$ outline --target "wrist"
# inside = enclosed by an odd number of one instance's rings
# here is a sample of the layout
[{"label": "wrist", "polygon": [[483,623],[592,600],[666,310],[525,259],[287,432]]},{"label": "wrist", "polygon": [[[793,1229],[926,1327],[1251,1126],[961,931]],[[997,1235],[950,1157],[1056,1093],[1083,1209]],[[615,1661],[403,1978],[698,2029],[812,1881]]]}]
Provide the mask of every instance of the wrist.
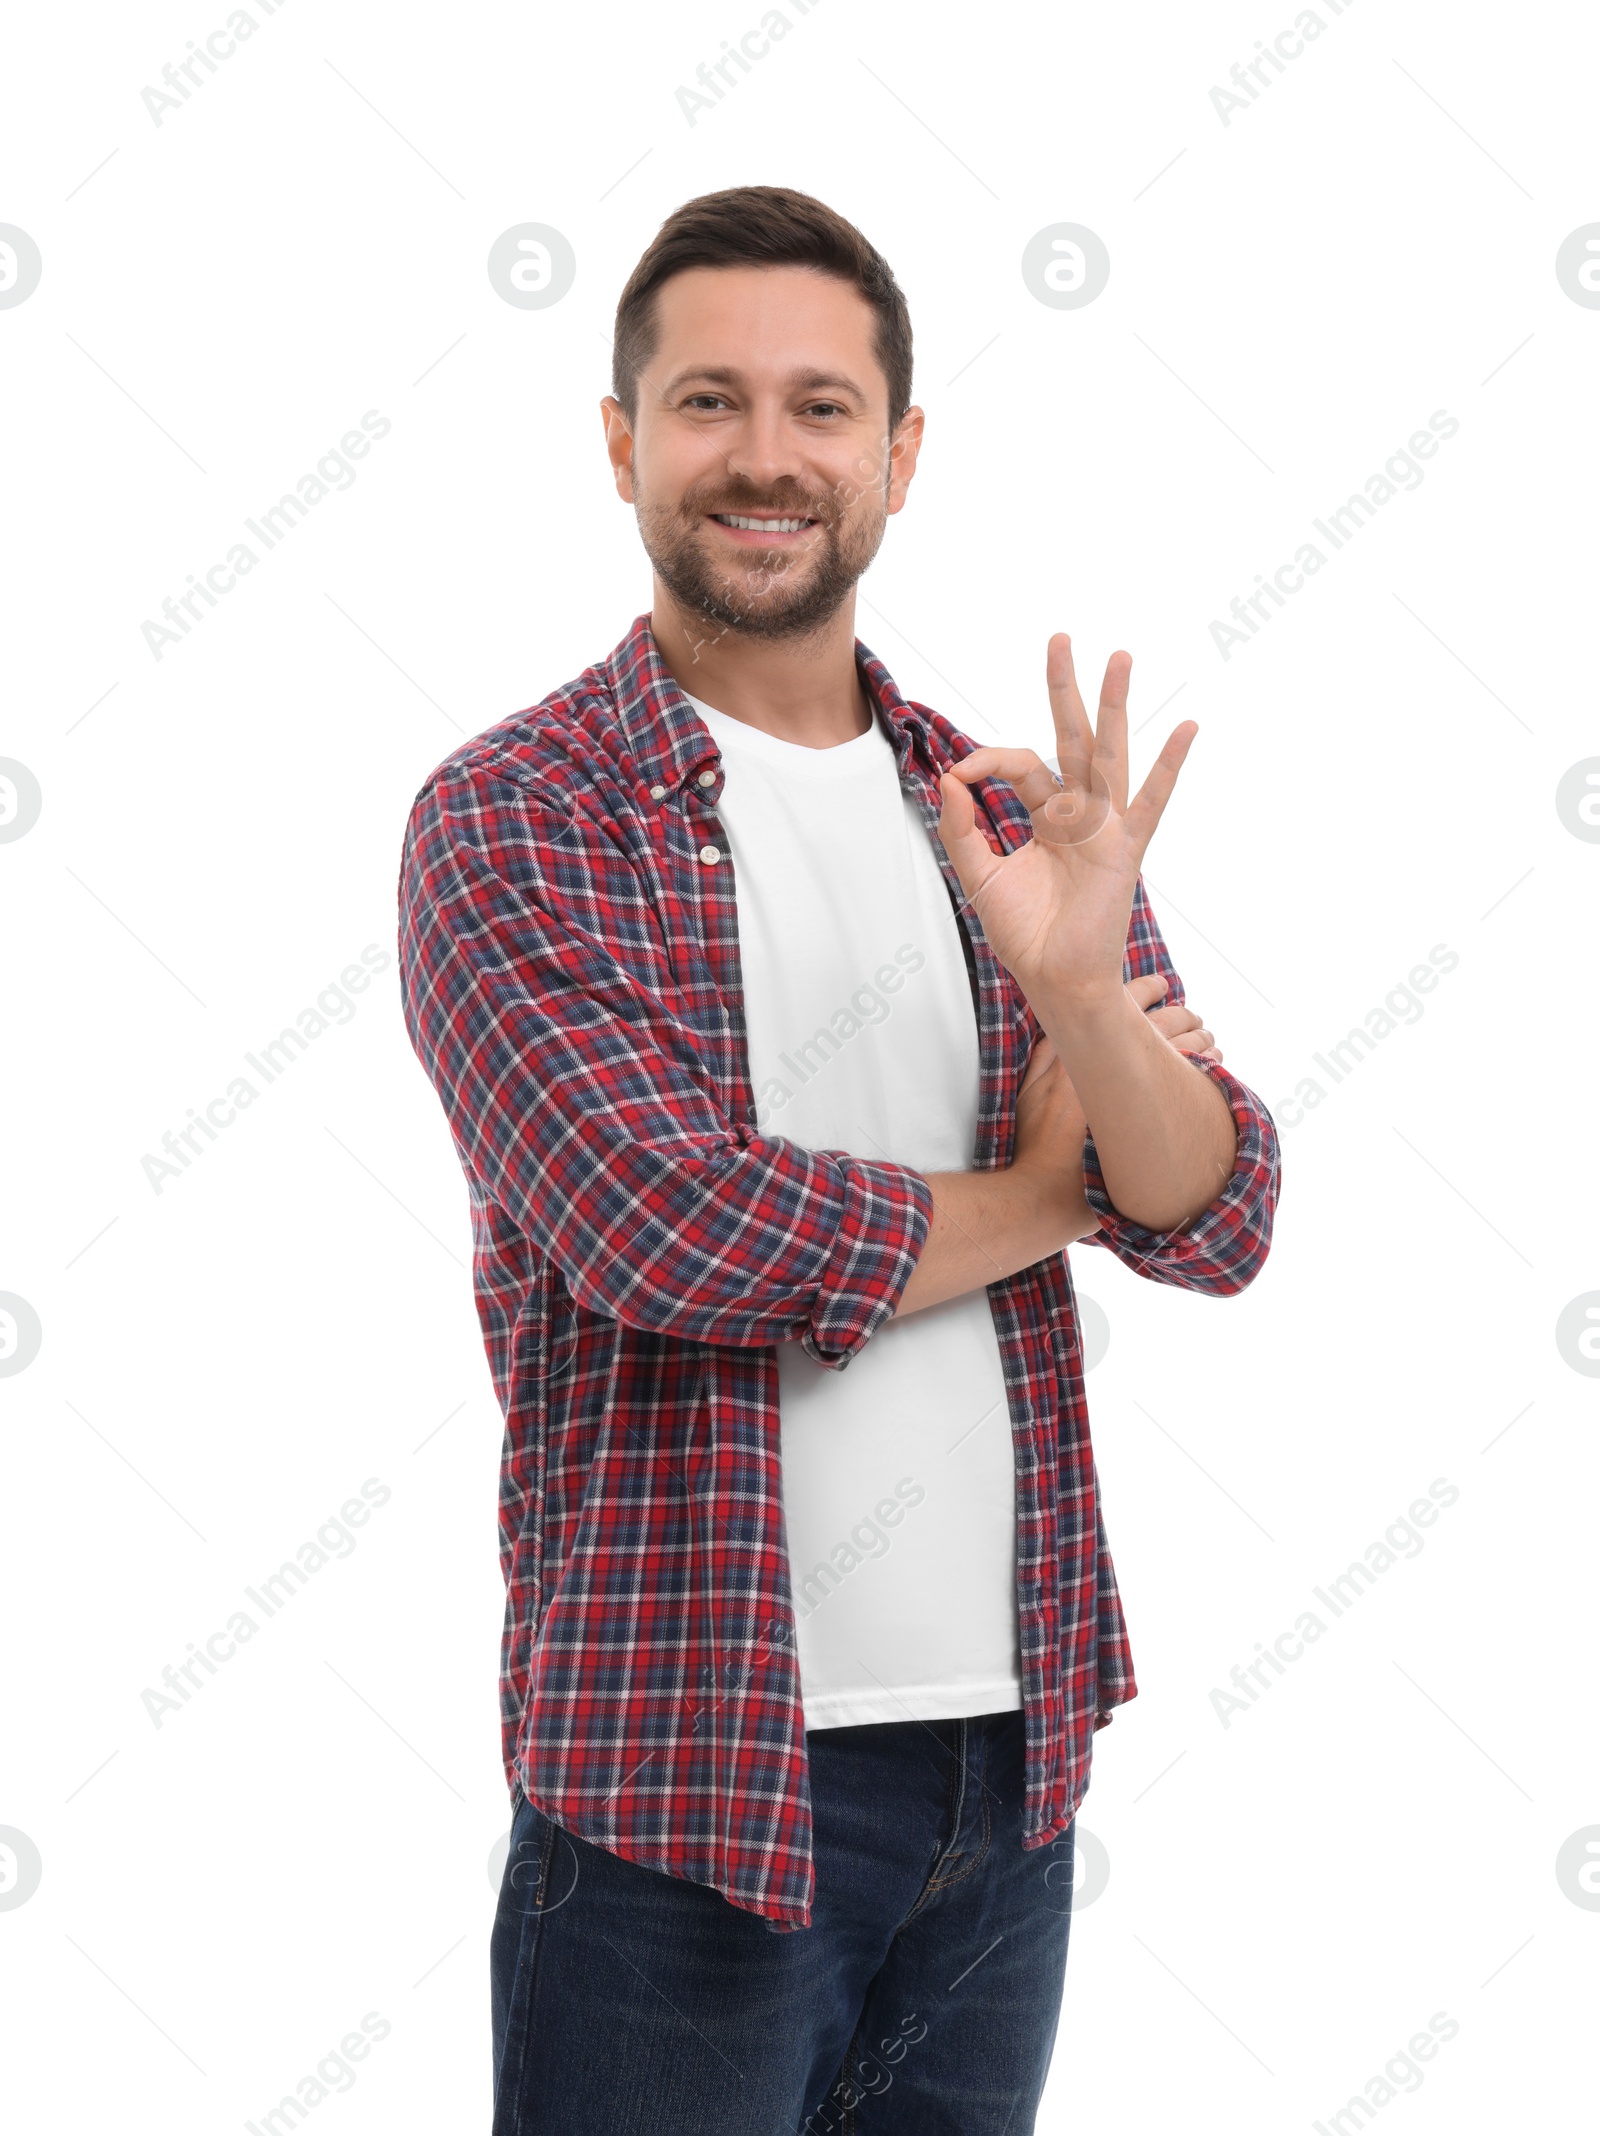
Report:
[{"label": "wrist", "polygon": [[1080,1118],[1070,1142],[1064,1140],[1059,1153],[1047,1159],[1032,1155],[1016,1158],[1007,1170],[1012,1220],[1048,1243],[1041,1250],[1053,1251],[1098,1225],[1085,1200],[1082,1158],[1086,1123]]},{"label": "wrist", "polygon": [[1133,1019],[1143,1020],[1144,1012],[1133,1002],[1120,978],[1111,987],[1101,985],[1045,990],[1029,1000],[1042,1029],[1065,1059],[1064,1041],[1096,1039],[1125,1030]]}]

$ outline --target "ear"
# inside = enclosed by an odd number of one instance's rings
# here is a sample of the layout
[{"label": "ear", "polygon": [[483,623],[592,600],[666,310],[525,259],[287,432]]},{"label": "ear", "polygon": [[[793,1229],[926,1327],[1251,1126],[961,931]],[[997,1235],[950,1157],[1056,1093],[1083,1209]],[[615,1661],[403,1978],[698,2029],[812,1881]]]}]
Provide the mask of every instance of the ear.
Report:
[{"label": "ear", "polygon": [[911,406],[902,418],[890,442],[891,472],[886,510],[894,514],[903,508],[910,483],[915,471],[924,429],[924,411],[918,406]]},{"label": "ear", "polygon": [[606,395],[600,405],[605,434],[607,456],[611,464],[617,493],[622,500],[631,504],[634,500],[632,471],[633,431],[626,413],[615,396]]}]

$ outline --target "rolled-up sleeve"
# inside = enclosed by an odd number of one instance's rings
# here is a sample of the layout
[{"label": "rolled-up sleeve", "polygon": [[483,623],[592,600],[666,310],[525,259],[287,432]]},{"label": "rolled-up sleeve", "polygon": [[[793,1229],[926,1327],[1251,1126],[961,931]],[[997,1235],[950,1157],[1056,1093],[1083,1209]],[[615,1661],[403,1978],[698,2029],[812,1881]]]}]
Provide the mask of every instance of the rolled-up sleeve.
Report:
[{"label": "rolled-up sleeve", "polygon": [[[1103,1245],[1130,1267],[1156,1281],[1220,1295],[1235,1295],[1252,1281],[1267,1258],[1279,1189],[1281,1164],[1278,1131],[1264,1102],[1221,1063],[1190,1055],[1191,1063],[1223,1088],[1238,1132],[1234,1171],[1211,1204],[1183,1228],[1155,1232],[1119,1214],[1110,1200],[1091,1132],[1085,1135],[1083,1166],[1085,1199],[1101,1225],[1080,1243]],[[1137,885],[1124,966],[1124,981],[1158,971],[1168,980],[1167,1004],[1185,1002],[1183,987],[1150,909],[1142,881]]]},{"label": "rolled-up sleeve", "polygon": [[1235,1121],[1238,1145],[1233,1173],[1215,1200],[1185,1227],[1163,1233],[1151,1230],[1117,1213],[1107,1193],[1092,1133],[1085,1135],[1083,1162],[1085,1201],[1100,1220],[1100,1229],[1081,1241],[1105,1246],[1126,1264],[1155,1281],[1228,1296],[1243,1290],[1260,1270],[1268,1252],[1278,1189],[1279,1163],[1277,1133],[1267,1109],[1253,1093],[1219,1063],[1196,1059],[1193,1063],[1222,1087]]},{"label": "rolled-up sleeve", "polygon": [[744,1346],[795,1338],[819,1364],[842,1368],[894,1311],[927,1237],[933,1202],[927,1180],[909,1167],[807,1148],[732,1121],[719,1105],[706,1058],[707,1041],[652,948],[653,911],[640,883],[613,847],[585,849],[603,833],[484,769],[435,777],[418,798],[408,823],[399,884],[401,981],[408,1035],[442,1102],[462,1163],[593,1312],[684,1339]]}]

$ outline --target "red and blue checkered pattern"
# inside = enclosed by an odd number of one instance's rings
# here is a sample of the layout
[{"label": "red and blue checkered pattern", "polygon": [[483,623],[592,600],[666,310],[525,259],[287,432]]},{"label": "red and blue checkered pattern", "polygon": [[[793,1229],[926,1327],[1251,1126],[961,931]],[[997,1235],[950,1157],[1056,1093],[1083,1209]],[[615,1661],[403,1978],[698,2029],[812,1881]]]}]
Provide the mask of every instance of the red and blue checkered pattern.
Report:
[{"label": "red and blue checkered pattern", "polygon": [[[810,1796],[781,1490],[776,1340],[797,1338],[817,1362],[842,1370],[896,1307],[928,1231],[932,1194],[917,1171],[759,1133],[748,1071],[732,857],[716,812],[724,778],[717,745],[667,671],[643,615],[606,661],[452,753],[420,790],[407,826],[399,888],[399,946],[407,1030],[444,1106],[470,1192],[477,1311],[506,1424],[498,1512],[507,1598],[500,1686],[506,1777],[553,1820],[630,1860],[704,1884],[785,1930],[809,1925],[813,1889]],[[1098,1497],[1069,1264],[1062,1253],[989,1286],[1017,1452],[1017,1581],[1027,1739],[1026,1846],[1059,1837],[1088,1785],[1092,1731],[1137,1689]],[[975,1169],[1010,1163],[1016,1094],[1040,1025],[990,949],[937,839],[938,774],[975,746],[945,718],[902,697],[882,664],[858,642],[858,663],[970,940],[982,1059]],[[1248,1285],[1267,1253],[1280,1173],[1277,1136],[1266,1107],[1220,1063],[1198,1063],[1226,1092],[1239,1130],[1236,1169],[1218,1199],[1182,1234],[1150,1233],[1112,1210],[1089,1137],[1085,1189],[1104,1228],[1092,1239],[1153,1280],[1224,1295]],[[1029,813],[1008,786],[988,780],[972,789],[979,820],[1000,852],[1028,841]],[[1140,883],[1131,919],[1124,977],[1157,970],[1184,996]]]}]

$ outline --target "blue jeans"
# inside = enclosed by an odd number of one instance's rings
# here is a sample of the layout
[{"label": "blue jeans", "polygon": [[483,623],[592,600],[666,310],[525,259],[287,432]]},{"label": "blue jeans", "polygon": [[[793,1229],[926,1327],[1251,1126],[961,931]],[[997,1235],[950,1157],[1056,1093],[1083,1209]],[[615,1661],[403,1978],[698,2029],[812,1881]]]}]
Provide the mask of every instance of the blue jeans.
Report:
[{"label": "blue jeans", "polygon": [[1055,2041],[1070,1925],[1074,1828],[1046,1848],[1023,1851],[1024,1724],[1019,1711],[970,1718],[832,1728],[808,1733],[816,1876],[812,1927],[780,1935],[711,1889],[628,1862],[559,1828],[519,1794],[491,1946],[495,2136],[871,2136],[1030,2136]]}]

